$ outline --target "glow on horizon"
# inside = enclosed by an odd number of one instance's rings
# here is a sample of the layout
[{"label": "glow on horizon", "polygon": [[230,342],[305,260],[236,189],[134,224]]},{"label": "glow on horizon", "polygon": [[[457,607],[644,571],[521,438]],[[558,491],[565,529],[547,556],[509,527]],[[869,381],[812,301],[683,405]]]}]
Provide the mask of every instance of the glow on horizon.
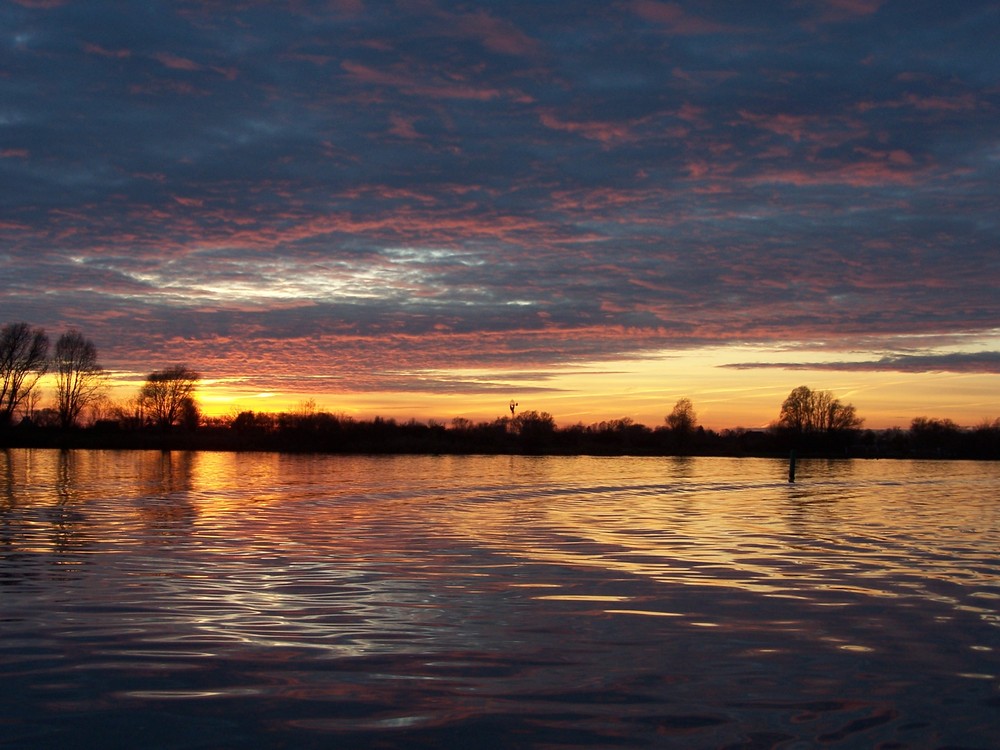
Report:
[{"label": "glow on horizon", "polygon": [[[287,391],[254,389],[253,378],[204,378],[198,390],[199,403],[205,416],[231,416],[241,411],[288,412],[299,410],[310,400],[318,410],[364,420],[377,417],[449,423],[457,417],[479,422],[509,416],[508,403],[512,398],[519,403],[518,412],[531,410],[551,413],[560,427],[627,418],[650,427],[658,427],[680,397],[692,399],[701,426],[716,430],[731,428],[764,428],[776,418],[782,401],[798,385],[832,391],[840,400],[854,404],[868,428],[907,427],[915,416],[946,418],[968,427],[1000,417],[999,376],[993,374],[933,372],[857,372],[853,371],[757,369],[735,370],[721,366],[733,362],[768,362],[782,359],[773,347],[709,347],[681,352],[662,352],[643,358],[584,363],[527,377],[513,369],[505,381],[503,371],[462,369],[413,373],[415,385],[421,376],[450,376],[489,385],[472,393],[458,388],[453,392],[409,390],[319,391],[305,373],[299,381],[290,374]],[[141,376],[118,380],[114,398],[128,398],[142,382]],[[842,356],[799,350],[797,355],[817,362]]]}]

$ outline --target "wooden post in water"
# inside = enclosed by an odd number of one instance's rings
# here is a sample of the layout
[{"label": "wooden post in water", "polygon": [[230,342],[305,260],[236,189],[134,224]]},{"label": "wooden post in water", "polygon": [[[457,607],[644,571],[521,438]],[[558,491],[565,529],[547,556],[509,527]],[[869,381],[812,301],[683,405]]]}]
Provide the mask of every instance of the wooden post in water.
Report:
[{"label": "wooden post in water", "polygon": [[795,483],[796,456],[796,452],[793,448],[790,452],[788,474],[788,483]]}]

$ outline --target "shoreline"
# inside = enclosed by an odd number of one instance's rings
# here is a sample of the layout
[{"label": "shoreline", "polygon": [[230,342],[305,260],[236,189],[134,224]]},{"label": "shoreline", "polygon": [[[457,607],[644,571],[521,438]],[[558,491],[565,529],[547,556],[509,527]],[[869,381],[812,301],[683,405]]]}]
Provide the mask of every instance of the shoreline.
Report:
[{"label": "shoreline", "polygon": [[207,451],[211,452],[270,452],[288,454],[354,455],[477,455],[766,458],[788,460],[793,450],[797,459],[1000,460],[1000,447],[994,444],[942,445],[887,445],[871,439],[871,433],[837,441],[805,440],[795,442],[787,436],[763,432],[745,432],[727,435],[703,434],[679,446],[672,435],[661,430],[631,435],[601,435],[559,430],[541,436],[504,433],[472,434],[460,430],[412,425],[360,425],[333,433],[304,434],[295,432],[241,433],[225,428],[200,428],[194,431],[81,428],[70,430],[39,427],[19,427],[0,430],[0,449]]}]

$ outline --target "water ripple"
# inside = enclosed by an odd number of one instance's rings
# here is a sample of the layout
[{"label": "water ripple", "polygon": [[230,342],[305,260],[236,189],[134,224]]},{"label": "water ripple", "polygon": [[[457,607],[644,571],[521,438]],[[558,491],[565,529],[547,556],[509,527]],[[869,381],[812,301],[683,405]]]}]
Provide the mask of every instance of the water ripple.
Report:
[{"label": "water ripple", "polygon": [[1000,468],[992,464],[913,462],[800,462],[799,483],[788,485],[781,462],[760,460],[473,457],[340,457],[171,453],[6,451],[0,462],[0,676],[8,688],[0,721],[6,746],[105,746],[109,731],[147,747],[253,747],[270,744],[323,747],[341,740],[355,747],[520,746],[804,747],[809,746],[990,747],[1000,732],[995,712],[1000,671]]}]

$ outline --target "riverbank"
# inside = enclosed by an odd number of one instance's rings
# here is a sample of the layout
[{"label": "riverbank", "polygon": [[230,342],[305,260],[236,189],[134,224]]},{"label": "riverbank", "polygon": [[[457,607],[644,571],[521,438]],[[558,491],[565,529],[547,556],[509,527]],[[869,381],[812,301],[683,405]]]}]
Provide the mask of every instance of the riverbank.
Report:
[{"label": "riverbank", "polygon": [[682,437],[666,429],[652,430],[637,424],[605,430],[579,427],[520,433],[492,425],[459,428],[413,422],[400,424],[389,420],[366,422],[333,422],[270,430],[238,429],[213,425],[192,430],[126,429],[114,424],[67,430],[52,427],[20,426],[0,430],[0,448],[18,448],[265,452],[348,454],[546,455],[787,457],[792,449],[801,457],[858,458],[900,458],[1000,460],[1000,436],[990,431],[971,431],[932,443],[900,430],[876,431],[867,430],[835,435],[797,436],[776,432],[752,430],[728,430],[720,433],[700,429]]}]

